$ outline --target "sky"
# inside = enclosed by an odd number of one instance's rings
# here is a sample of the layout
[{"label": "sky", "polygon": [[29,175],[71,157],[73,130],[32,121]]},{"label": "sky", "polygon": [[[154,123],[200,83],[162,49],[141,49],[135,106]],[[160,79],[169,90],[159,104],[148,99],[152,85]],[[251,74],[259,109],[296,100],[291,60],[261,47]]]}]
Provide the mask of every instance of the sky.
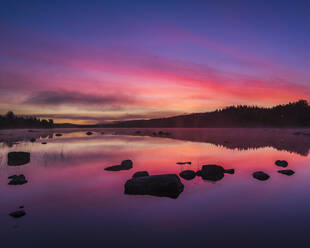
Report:
[{"label": "sky", "polygon": [[120,1],[68,0],[64,1],[2,0],[0,4],[0,114],[4,114],[11,109],[15,114],[35,115],[41,118],[52,118],[57,122],[88,123],[101,123],[119,120],[144,119],[210,111],[232,105],[242,104],[264,106],[271,106],[304,99],[310,101],[310,31],[310,1],[276,1],[272,0],[232,1],[198,1],[142,0]]}]

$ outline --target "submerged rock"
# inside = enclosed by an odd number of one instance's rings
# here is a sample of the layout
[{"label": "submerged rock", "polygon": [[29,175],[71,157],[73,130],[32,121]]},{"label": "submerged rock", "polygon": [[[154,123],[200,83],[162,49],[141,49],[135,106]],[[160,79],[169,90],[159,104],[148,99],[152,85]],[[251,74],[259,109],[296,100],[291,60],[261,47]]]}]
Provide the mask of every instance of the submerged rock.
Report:
[{"label": "submerged rock", "polygon": [[58,133],[54,135],[58,137],[62,136],[62,134]]},{"label": "submerged rock", "polygon": [[289,170],[279,170],[278,172],[282,174],[284,174],[288,176],[290,176],[296,173],[292,170],[288,169]]},{"label": "submerged rock", "polygon": [[10,166],[17,166],[26,164],[30,162],[30,153],[28,152],[10,152],[8,153],[8,157],[7,164]]},{"label": "submerged rock", "polygon": [[178,175],[184,179],[189,180],[190,180],[194,179],[196,176],[196,172],[192,170],[185,170],[183,171]]},{"label": "submerged rock", "polygon": [[254,178],[259,180],[264,181],[270,178],[271,177],[267,174],[261,171],[257,171],[259,172],[254,172],[253,175]]},{"label": "submerged rock", "polygon": [[201,170],[196,173],[197,175],[202,177],[202,179],[212,181],[216,181],[220,180],[224,177],[224,173],[234,174],[234,169],[225,170],[222,166],[214,165],[203,165]]},{"label": "submerged rock", "polygon": [[128,170],[132,168],[133,166],[133,162],[130,160],[125,160],[123,161],[122,161],[120,165],[111,166],[106,168],[105,169],[105,170],[112,171]]},{"label": "submerged rock", "polygon": [[14,175],[7,178],[10,179],[11,179],[8,184],[11,185],[22,185],[28,182],[23,174],[19,175]]},{"label": "submerged rock", "polygon": [[281,167],[287,167],[288,166],[288,162],[284,160],[278,160],[274,163],[278,166]]},{"label": "submerged rock", "polygon": [[92,135],[93,133],[89,131],[89,132],[86,133],[86,135]]},{"label": "submerged rock", "polygon": [[134,173],[132,177],[134,178],[141,177],[149,176],[149,173],[146,171],[141,171]]},{"label": "submerged rock", "polygon": [[224,173],[230,174],[234,174],[235,170],[233,169],[226,169],[228,170],[224,170]]},{"label": "submerged rock", "polygon": [[138,177],[130,179],[125,183],[125,194],[138,195],[148,195],[164,197],[176,198],[184,191],[184,186],[179,178],[176,174],[165,174],[163,175],[157,175],[142,177]]},{"label": "submerged rock", "polygon": [[23,210],[19,210],[17,211],[11,212],[9,215],[14,218],[19,218],[24,216],[25,214],[26,216],[26,212]]},{"label": "submerged rock", "polygon": [[185,165],[186,164],[191,165],[193,163],[189,162],[178,162],[175,164],[181,165]]}]

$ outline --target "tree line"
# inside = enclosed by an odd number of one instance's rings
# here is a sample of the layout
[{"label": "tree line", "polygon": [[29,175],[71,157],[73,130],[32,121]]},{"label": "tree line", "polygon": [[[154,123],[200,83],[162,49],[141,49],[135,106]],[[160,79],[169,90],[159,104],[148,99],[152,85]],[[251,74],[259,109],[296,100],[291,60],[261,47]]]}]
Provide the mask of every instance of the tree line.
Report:
[{"label": "tree line", "polygon": [[279,105],[269,108],[242,105],[232,106],[217,110],[212,112],[200,113],[164,118],[145,120],[137,120],[113,123],[105,126],[116,127],[192,127],[310,127],[310,106],[306,100],[302,100],[290,103],[283,105]]},{"label": "tree line", "polygon": [[19,116],[15,115],[11,110],[4,115],[0,115],[0,129],[21,128],[52,128],[54,127],[54,123],[53,119],[47,119],[49,120],[43,119],[39,119],[35,117],[31,116]]}]

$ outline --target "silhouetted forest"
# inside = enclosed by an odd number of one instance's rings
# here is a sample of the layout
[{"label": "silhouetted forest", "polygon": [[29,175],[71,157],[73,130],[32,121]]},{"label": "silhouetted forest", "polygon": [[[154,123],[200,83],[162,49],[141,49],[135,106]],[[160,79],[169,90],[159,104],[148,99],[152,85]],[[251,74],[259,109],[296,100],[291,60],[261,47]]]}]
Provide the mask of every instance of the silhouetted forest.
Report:
[{"label": "silhouetted forest", "polygon": [[245,106],[241,105],[228,107],[223,109],[205,113],[200,113],[164,118],[145,120],[137,120],[113,123],[109,125],[104,125],[107,127],[183,127],[310,127],[310,107],[305,99],[300,101],[291,103],[284,105],[280,105],[270,108],[265,108],[254,106]]},{"label": "silhouetted forest", "polygon": [[17,116],[11,111],[10,111],[5,115],[0,115],[0,129],[20,128],[52,128],[54,127],[54,123],[52,119],[47,120],[43,119],[38,119],[35,117]]}]

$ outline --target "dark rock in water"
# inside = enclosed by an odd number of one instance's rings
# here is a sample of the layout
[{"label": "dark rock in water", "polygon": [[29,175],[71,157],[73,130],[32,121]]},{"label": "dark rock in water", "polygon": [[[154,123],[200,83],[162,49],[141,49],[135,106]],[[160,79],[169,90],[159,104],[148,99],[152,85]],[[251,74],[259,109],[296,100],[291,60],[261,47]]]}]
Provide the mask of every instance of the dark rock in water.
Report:
[{"label": "dark rock in water", "polygon": [[8,157],[7,164],[10,166],[17,166],[26,164],[30,162],[30,153],[28,152],[10,152],[8,153]]},{"label": "dark rock in water", "polygon": [[146,171],[141,171],[134,173],[132,177],[134,178],[141,177],[149,176],[149,173]]},{"label": "dark rock in water", "polygon": [[288,176],[290,176],[296,173],[292,170],[288,169],[289,170],[279,170],[278,172],[282,174],[284,174]]},{"label": "dark rock in water", "polygon": [[222,166],[214,165],[203,165],[202,169],[196,173],[197,175],[202,177],[202,179],[212,181],[216,181],[220,180],[224,177],[224,173],[234,174],[234,169],[225,170]]},{"label": "dark rock in water", "polygon": [[105,170],[112,171],[128,170],[132,168],[133,166],[133,164],[131,160],[123,160],[125,161],[121,161],[123,162],[119,165],[112,166],[105,168]]},{"label": "dark rock in water", "polygon": [[267,174],[261,171],[257,171],[259,172],[254,172],[253,175],[254,178],[259,180],[264,181],[270,178],[271,177]]},{"label": "dark rock in water", "polygon": [[47,142],[43,142],[40,144],[47,144]]},{"label": "dark rock in water", "polygon": [[34,138],[30,139],[30,142],[35,142],[36,140],[37,139]]},{"label": "dark rock in water", "polygon": [[18,207],[21,209],[23,209],[25,207],[22,205]]},{"label": "dark rock in water", "polygon": [[141,131],[136,131],[136,134],[141,134]]},{"label": "dark rock in water", "polygon": [[92,135],[93,133],[89,131],[89,132],[86,133],[86,135]]},{"label": "dark rock in water", "polygon": [[23,210],[17,210],[19,211],[11,212],[9,215],[14,218],[19,218],[24,216],[25,214],[26,216],[26,212]]},{"label": "dark rock in water", "polygon": [[105,132],[101,132],[101,134],[105,134]]},{"label": "dark rock in water", "polygon": [[281,167],[287,167],[288,166],[288,162],[284,160],[278,160],[274,163],[278,166]]},{"label": "dark rock in water", "polygon": [[62,134],[58,133],[54,135],[58,137],[62,136]]},{"label": "dark rock in water", "polygon": [[168,132],[159,131],[158,134],[158,135],[163,136],[165,135],[166,136],[172,135]]},{"label": "dark rock in water", "polygon": [[130,160],[125,160],[121,162],[121,166],[125,168],[130,169],[133,167],[133,162]]},{"label": "dark rock in water", "polygon": [[174,174],[166,174],[162,175],[156,175],[144,177],[139,177],[130,179],[126,182],[125,187],[125,194],[138,195],[148,195],[164,197],[176,198],[184,191],[184,186],[178,176]]},{"label": "dark rock in water", "polygon": [[165,133],[161,131],[160,132],[159,130],[158,135],[163,135]]},{"label": "dark rock in water", "polygon": [[157,133],[155,132],[152,133],[153,136],[157,136]]},{"label": "dark rock in water", "polygon": [[224,170],[224,173],[230,174],[234,174],[235,170],[233,169],[227,169],[229,170]]},{"label": "dark rock in water", "polygon": [[185,165],[186,164],[191,165],[191,162],[178,162],[175,164],[181,165]]},{"label": "dark rock in water", "polygon": [[9,179],[11,179],[9,183],[7,184],[12,185],[22,185],[28,182],[23,174],[19,175],[14,175],[9,177]]},{"label": "dark rock in water", "polygon": [[191,170],[187,170],[183,171],[178,175],[184,179],[189,180],[190,180],[194,179],[196,176],[196,175],[195,171]]}]

